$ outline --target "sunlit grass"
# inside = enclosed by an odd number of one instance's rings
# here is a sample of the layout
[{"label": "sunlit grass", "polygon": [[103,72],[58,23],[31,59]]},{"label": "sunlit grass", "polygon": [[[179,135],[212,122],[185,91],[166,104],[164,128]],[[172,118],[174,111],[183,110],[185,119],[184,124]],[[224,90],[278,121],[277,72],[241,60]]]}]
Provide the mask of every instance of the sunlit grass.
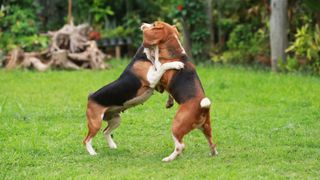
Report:
[{"label": "sunlit grass", "polygon": [[205,139],[199,131],[194,131],[185,138],[186,149],[178,159],[171,163],[164,163],[160,160],[172,152],[173,146],[170,130],[172,119],[178,106],[176,105],[171,109],[164,109],[167,95],[156,93],[144,104],[128,110],[122,114],[122,125],[114,132],[114,138],[118,146],[118,150],[109,150],[101,132],[96,136],[93,143],[99,155],[94,157],[89,156],[81,142],[87,133],[85,115],[85,110],[87,95],[102,86],[118,77],[127,63],[126,61],[112,61],[113,68],[105,71],[52,71],[41,73],[30,71],[0,71],[0,178],[7,178],[68,178],[126,178],[130,179],[169,178],[276,178],[283,177],[306,178],[320,178],[320,79],[312,76],[275,74],[267,72],[234,67],[198,67],[198,72],[207,94],[213,102],[213,107],[211,111],[214,139],[218,144],[219,157],[209,157],[209,149]]}]

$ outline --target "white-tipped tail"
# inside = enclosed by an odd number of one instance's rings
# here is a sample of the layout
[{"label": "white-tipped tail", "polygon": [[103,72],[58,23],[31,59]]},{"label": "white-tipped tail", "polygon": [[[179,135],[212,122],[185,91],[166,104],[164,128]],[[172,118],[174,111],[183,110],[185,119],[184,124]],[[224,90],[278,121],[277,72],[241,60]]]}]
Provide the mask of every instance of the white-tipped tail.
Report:
[{"label": "white-tipped tail", "polygon": [[211,105],[211,101],[206,97],[202,99],[200,103],[201,108],[209,108]]}]

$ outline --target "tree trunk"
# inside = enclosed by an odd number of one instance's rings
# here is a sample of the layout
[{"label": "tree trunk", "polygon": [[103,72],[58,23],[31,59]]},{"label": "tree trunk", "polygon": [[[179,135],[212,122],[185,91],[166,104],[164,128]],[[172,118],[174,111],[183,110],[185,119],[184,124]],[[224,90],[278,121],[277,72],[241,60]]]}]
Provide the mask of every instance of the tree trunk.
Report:
[{"label": "tree trunk", "polygon": [[214,32],[213,25],[212,4],[212,0],[207,0],[207,11],[208,23],[208,27],[210,34],[210,49],[211,51],[214,46]]},{"label": "tree trunk", "polygon": [[315,16],[316,16],[316,22],[320,28],[320,12],[317,12]]},{"label": "tree trunk", "polygon": [[73,24],[72,9],[72,0],[68,0],[68,24]]},{"label": "tree trunk", "polygon": [[272,70],[277,72],[277,68],[278,60],[282,60],[283,63],[286,63],[286,56],[285,51],[287,47],[287,11],[288,1],[286,0],[271,0],[271,7],[270,28],[270,34],[271,56],[271,62]]},{"label": "tree trunk", "polygon": [[183,34],[184,42],[183,40],[185,51],[186,49],[186,52],[190,58],[192,58],[192,54],[191,50],[192,46],[191,42],[190,27],[183,18],[182,22],[183,30]]}]

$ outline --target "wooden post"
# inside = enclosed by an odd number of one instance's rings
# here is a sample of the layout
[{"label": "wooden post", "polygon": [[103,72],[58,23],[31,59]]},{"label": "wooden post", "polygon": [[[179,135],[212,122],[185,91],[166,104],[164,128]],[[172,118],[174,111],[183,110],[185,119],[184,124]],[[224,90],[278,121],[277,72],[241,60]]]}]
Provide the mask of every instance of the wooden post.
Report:
[{"label": "wooden post", "polygon": [[277,68],[278,60],[282,60],[283,63],[286,63],[286,56],[285,51],[287,47],[288,43],[287,42],[287,11],[288,1],[286,0],[271,0],[271,7],[270,28],[270,34],[271,56],[271,61],[272,71],[277,71]]},{"label": "wooden post", "polygon": [[121,57],[121,47],[118,45],[116,45],[115,50],[115,54],[117,60],[118,58],[118,61]]},{"label": "wooden post", "polygon": [[73,24],[72,11],[72,0],[68,0],[68,19],[67,17],[68,24],[71,24],[69,25]]},{"label": "wooden post", "polygon": [[212,0],[207,0],[207,11],[208,23],[208,27],[210,34],[210,52],[214,46],[214,34],[213,23],[212,4]]},{"label": "wooden post", "polygon": [[182,19],[183,33],[183,41],[184,47],[188,56],[191,58],[192,58],[192,54],[191,50],[192,46],[191,41],[190,29],[190,25],[186,22],[184,18]]}]

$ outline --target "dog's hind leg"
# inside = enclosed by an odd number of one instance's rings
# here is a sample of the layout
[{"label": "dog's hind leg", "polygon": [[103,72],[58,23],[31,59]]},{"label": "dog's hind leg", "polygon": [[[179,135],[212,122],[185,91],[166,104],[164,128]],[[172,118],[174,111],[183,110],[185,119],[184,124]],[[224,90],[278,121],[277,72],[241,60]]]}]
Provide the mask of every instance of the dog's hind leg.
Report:
[{"label": "dog's hind leg", "polygon": [[211,156],[218,155],[218,152],[216,148],[216,144],[213,143],[212,138],[212,133],[210,119],[210,115],[208,112],[207,117],[207,118],[205,122],[200,129],[201,129],[206,138],[207,138],[211,152]]},{"label": "dog's hind leg", "polygon": [[113,140],[111,134],[112,131],[118,127],[119,127],[121,119],[120,115],[119,114],[115,116],[112,119],[108,120],[108,125],[104,130],[103,132],[105,137],[108,144],[111,149],[116,149],[117,147],[117,146]]},{"label": "dog's hind leg", "polygon": [[167,157],[162,160],[162,161],[167,162],[174,160],[175,158],[181,154],[185,147],[185,145],[183,142],[183,137],[193,129],[193,121],[191,121],[195,118],[193,115],[191,110],[189,110],[193,108],[184,109],[186,108],[182,107],[181,105],[174,119],[172,129],[172,135],[174,142],[175,147],[173,152]]},{"label": "dog's hind leg", "polygon": [[86,116],[87,114],[87,120],[88,130],[89,130],[87,135],[83,142],[85,144],[86,148],[90,155],[95,155],[97,154],[95,150],[93,149],[92,144],[92,140],[93,138],[97,133],[100,129],[104,112],[106,109],[106,108],[101,106],[94,102],[89,100],[88,102]]},{"label": "dog's hind leg", "polygon": [[162,161],[167,162],[169,162],[173,160],[178,156],[181,154],[185,147],[184,143],[182,141],[182,137],[177,138],[174,132],[173,132],[172,136],[174,141],[175,148],[173,152],[167,157],[162,159]]}]

